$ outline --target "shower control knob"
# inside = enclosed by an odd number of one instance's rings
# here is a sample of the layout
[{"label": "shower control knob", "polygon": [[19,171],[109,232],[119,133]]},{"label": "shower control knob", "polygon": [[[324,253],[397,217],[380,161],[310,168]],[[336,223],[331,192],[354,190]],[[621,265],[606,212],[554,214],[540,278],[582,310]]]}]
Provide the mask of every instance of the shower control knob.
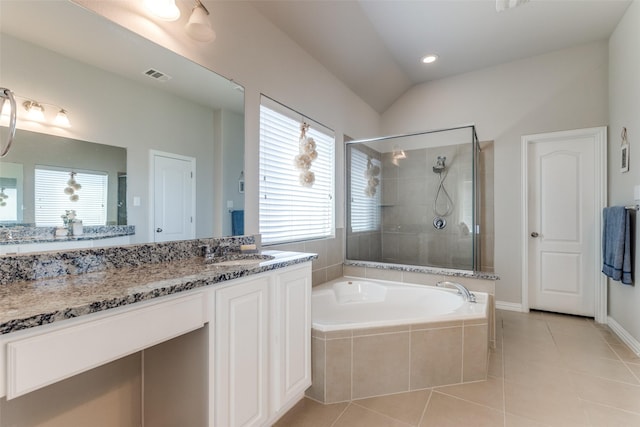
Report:
[{"label": "shower control knob", "polygon": [[539,233],[536,232],[532,232],[531,235],[531,237],[535,238],[539,237]]}]

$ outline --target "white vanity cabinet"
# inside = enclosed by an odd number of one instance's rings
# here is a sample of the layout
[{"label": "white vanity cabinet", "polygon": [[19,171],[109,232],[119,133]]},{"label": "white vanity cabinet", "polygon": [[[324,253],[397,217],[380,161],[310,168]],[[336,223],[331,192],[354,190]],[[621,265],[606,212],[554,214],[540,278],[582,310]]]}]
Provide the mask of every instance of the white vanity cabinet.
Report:
[{"label": "white vanity cabinet", "polygon": [[178,296],[171,296],[88,315],[0,336],[0,397],[5,396],[9,400],[91,369],[202,327],[207,321],[206,301],[202,291],[194,291]]},{"label": "white vanity cabinet", "polygon": [[310,348],[311,336],[311,263],[305,263],[277,271],[273,274],[248,279],[216,290],[215,301],[215,330],[214,359],[215,373],[214,418],[216,427],[269,426],[301,398],[306,388],[311,385]]}]

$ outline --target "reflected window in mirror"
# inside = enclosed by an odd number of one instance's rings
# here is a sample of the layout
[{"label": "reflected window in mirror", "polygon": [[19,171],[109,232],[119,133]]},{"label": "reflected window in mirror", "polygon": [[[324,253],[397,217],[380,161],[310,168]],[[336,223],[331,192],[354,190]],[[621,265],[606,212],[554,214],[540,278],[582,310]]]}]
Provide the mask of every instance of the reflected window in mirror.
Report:
[{"label": "reflected window in mirror", "polygon": [[23,176],[23,165],[21,164],[6,162],[0,162],[0,224],[7,225],[14,224],[22,222],[22,198]]},{"label": "reflected window in mirror", "polygon": [[[86,171],[78,172],[71,178],[69,171],[37,165],[35,169],[35,214],[36,226],[42,227],[49,226],[59,226],[63,225],[62,215],[68,210],[75,210],[77,219],[82,221],[83,225],[100,226],[107,225],[107,211],[108,177],[107,173],[96,171]],[[72,178],[77,183],[81,184],[81,188],[70,194],[64,190],[69,187]]]}]

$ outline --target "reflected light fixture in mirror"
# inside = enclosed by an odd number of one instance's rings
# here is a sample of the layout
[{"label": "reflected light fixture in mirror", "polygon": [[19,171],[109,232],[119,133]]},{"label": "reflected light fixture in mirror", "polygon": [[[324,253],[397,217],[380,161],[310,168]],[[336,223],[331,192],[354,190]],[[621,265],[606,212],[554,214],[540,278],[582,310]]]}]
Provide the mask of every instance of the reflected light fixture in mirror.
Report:
[{"label": "reflected light fixture in mirror", "polygon": [[180,16],[180,11],[175,2],[175,0],[144,0],[144,4],[147,9],[153,14],[160,19],[167,21],[173,21],[177,20]]},{"label": "reflected light fixture in mirror", "polygon": [[209,18],[210,13],[200,0],[196,0],[196,4],[193,9],[185,28],[188,35],[195,40],[203,42],[211,42],[215,40],[216,34],[211,25]]}]

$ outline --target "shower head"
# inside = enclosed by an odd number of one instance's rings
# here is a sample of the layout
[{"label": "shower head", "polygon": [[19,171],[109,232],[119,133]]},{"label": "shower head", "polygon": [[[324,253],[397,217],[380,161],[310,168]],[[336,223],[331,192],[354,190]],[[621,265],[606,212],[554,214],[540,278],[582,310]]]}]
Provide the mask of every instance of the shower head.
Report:
[{"label": "shower head", "polygon": [[438,156],[436,161],[436,165],[433,166],[433,172],[439,174],[443,172],[446,168],[445,164],[446,158],[445,156]]}]

